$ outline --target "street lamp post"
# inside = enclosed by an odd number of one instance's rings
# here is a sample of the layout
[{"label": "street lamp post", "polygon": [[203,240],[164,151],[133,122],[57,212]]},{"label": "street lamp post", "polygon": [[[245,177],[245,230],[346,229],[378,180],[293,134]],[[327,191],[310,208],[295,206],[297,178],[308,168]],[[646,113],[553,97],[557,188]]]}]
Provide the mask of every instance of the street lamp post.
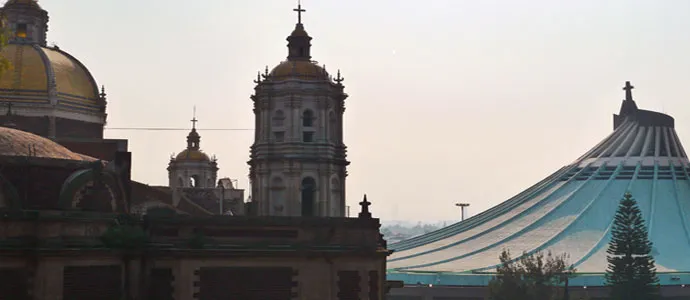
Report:
[{"label": "street lamp post", "polygon": [[455,203],[456,206],[461,208],[461,221],[463,221],[465,219],[466,215],[466,207],[470,206],[470,204],[468,203]]}]

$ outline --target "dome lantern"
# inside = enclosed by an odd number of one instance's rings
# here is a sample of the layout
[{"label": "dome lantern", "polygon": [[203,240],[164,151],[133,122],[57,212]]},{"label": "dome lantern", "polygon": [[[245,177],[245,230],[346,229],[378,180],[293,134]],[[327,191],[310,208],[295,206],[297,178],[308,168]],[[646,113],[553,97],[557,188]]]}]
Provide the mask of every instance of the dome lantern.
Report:
[{"label": "dome lantern", "polygon": [[312,38],[307,34],[301,21],[301,14],[307,10],[301,8],[301,4],[302,3],[298,2],[298,7],[292,10],[298,13],[298,22],[290,36],[287,38],[289,51],[288,56],[288,61],[301,60],[305,60],[307,61],[311,59],[310,50],[310,42]]},{"label": "dome lantern", "polygon": [[11,31],[8,41],[13,44],[37,44],[42,46],[46,46],[49,16],[47,12],[40,7],[36,0],[10,0],[5,3],[1,10],[7,20],[7,24]]}]

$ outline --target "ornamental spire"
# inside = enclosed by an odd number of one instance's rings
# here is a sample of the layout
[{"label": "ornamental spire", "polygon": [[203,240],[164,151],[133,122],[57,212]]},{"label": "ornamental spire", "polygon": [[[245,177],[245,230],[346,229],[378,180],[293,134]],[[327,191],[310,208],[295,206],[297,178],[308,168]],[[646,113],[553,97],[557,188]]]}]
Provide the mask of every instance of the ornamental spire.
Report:
[{"label": "ornamental spire", "polygon": [[196,118],[196,108],[194,105],[193,114],[193,119],[191,120],[192,124],[192,128],[188,136],[187,137],[187,148],[191,150],[199,150],[200,146],[200,136],[197,132],[195,126],[198,121]]}]

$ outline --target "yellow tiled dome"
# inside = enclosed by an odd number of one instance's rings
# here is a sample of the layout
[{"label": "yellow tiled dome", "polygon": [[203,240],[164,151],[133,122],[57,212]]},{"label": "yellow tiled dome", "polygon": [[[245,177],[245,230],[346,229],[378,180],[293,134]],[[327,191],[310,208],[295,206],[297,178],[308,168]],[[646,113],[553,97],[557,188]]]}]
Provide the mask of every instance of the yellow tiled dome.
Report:
[{"label": "yellow tiled dome", "polygon": [[84,65],[67,53],[56,48],[50,48],[26,44],[9,44],[2,51],[2,55],[10,61],[11,67],[0,78],[0,98],[22,96],[30,97],[32,99],[26,101],[48,100],[49,94],[54,93],[58,98],[94,105],[104,105],[100,98],[98,88],[94,79]]},{"label": "yellow tiled dome", "polygon": [[210,159],[208,155],[199,150],[191,149],[185,149],[176,156],[175,160],[178,161],[210,161]]},{"label": "yellow tiled dome", "polygon": [[303,60],[289,60],[283,62],[278,65],[270,72],[270,76],[272,79],[293,78],[305,79],[320,80],[328,80],[329,76],[325,69],[313,61]]}]

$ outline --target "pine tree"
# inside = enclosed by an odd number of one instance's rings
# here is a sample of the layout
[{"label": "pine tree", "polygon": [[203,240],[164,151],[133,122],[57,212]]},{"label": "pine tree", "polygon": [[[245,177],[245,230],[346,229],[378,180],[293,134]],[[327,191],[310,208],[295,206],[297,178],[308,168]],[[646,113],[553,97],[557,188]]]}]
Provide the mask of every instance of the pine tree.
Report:
[{"label": "pine tree", "polygon": [[610,297],[614,300],[642,300],[657,299],[658,291],[658,280],[654,260],[651,255],[652,244],[648,239],[648,232],[640,210],[636,202],[630,193],[626,193],[620,203],[614,221],[611,240],[609,244],[607,260],[608,264],[606,279],[607,284],[610,288]]}]

